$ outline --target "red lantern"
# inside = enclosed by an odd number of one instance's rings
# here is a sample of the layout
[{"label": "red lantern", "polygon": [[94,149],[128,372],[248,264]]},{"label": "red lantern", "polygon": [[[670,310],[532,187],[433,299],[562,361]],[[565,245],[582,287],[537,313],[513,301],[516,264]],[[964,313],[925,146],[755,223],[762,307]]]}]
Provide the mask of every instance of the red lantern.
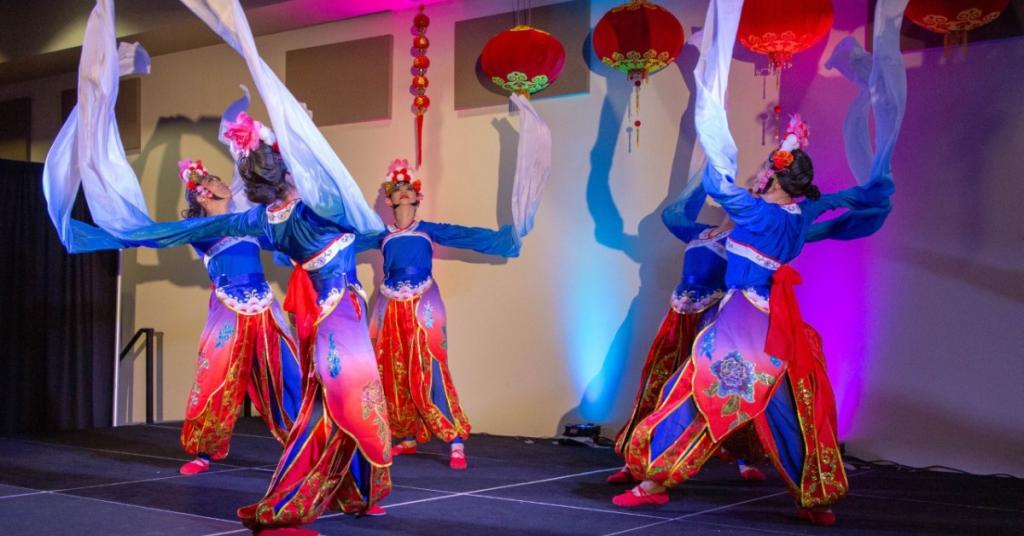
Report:
[{"label": "red lantern", "polygon": [[905,9],[905,16],[915,24],[936,33],[943,34],[946,47],[961,43],[966,46],[968,32],[990,23],[999,17],[1009,4],[1009,0],[911,0]]},{"label": "red lantern", "polygon": [[595,54],[606,64],[628,75],[630,79],[641,79],[662,69],[676,59],[684,44],[684,31],[676,17],[662,7],[644,0],[632,0],[610,10],[600,19],[593,31],[593,42]]},{"label": "red lantern", "polygon": [[834,16],[833,8],[831,0],[745,0],[737,33],[740,43],[752,51],[767,55],[770,61],[770,72],[777,73],[791,65],[791,59],[794,54],[805,50],[823,38],[831,29]]},{"label": "red lantern", "polygon": [[[639,91],[643,80],[672,63],[681,51],[684,44],[685,35],[679,20],[663,7],[645,0],[632,0],[609,10],[598,22],[593,31],[593,46],[595,54],[604,63],[624,73],[634,83],[636,113],[639,114]],[[635,122],[637,144],[639,144],[639,122]]]},{"label": "red lantern", "polygon": [[519,25],[495,35],[485,45],[481,54],[481,67],[494,84],[504,90],[528,96],[546,88],[557,79],[563,68],[565,59],[565,51],[560,41],[548,33],[526,25]]}]

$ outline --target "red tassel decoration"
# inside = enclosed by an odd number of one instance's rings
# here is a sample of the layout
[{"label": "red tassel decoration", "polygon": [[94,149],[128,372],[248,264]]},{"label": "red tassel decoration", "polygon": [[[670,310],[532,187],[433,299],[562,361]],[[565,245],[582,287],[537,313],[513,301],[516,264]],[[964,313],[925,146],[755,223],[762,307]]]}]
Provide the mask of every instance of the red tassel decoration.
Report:
[{"label": "red tassel decoration", "polygon": [[416,115],[416,164],[418,169],[422,161],[422,134],[424,118],[424,115],[421,113]]},{"label": "red tassel decoration", "polygon": [[429,106],[430,100],[425,94],[430,81],[425,76],[430,63],[427,53],[429,41],[425,35],[430,21],[429,17],[424,12],[424,7],[420,5],[419,11],[414,18],[411,30],[414,35],[411,52],[413,59],[411,72],[413,77],[409,92],[414,95],[412,110],[416,117],[415,124],[416,166],[417,170],[422,164],[423,123],[425,114]]}]

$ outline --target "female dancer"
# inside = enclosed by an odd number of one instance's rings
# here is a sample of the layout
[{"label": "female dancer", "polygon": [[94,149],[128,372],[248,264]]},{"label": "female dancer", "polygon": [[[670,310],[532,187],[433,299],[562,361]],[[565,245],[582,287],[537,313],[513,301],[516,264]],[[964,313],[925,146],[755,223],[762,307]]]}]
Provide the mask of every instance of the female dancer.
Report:
[{"label": "female dancer", "polygon": [[482,253],[507,257],[518,257],[521,241],[511,225],[505,225],[499,231],[416,220],[416,213],[422,198],[421,181],[413,178],[407,161],[395,160],[388,168],[388,179],[382,186],[387,204],[393,209],[395,223],[384,233],[367,239],[364,247],[382,249],[385,276],[370,324],[371,334],[387,401],[392,435],[403,440],[391,450],[396,455],[417,453],[417,441],[426,442],[433,434],[451,445],[449,466],[462,471],[468,467],[463,441],[469,438],[470,425],[459,402],[447,361],[447,337],[445,307],[432,273],[433,244],[472,250]]},{"label": "female dancer", "polygon": [[[194,474],[208,470],[210,460],[227,456],[231,433],[243,399],[247,391],[275,437],[283,443],[298,409],[302,389],[295,348],[265,279],[255,242],[230,239],[193,242],[205,262],[214,290],[197,360],[195,383],[189,395],[181,438],[182,446],[196,458],[180,467],[181,474]],[[125,247],[130,245],[111,236],[152,223],[138,183],[121,146],[113,110],[119,76],[149,73],[149,56],[138,44],[116,46],[112,1],[99,0],[87,23],[79,72],[79,100],[47,155],[43,183],[51,218],[62,242],[71,253]],[[197,217],[229,212],[230,190],[199,163],[184,162],[179,174],[186,183],[189,222]],[[108,233],[69,218],[70,210],[81,183],[95,221]]]},{"label": "female dancer", "polygon": [[[302,376],[297,358],[298,351],[291,339],[280,309],[264,276],[259,256],[260,247],[256,239],[227,237],[191,243],[205,263],[213,287],[206,324],[201,335],[194,384],[189,394],[181,437],[182,447],[196,458],[180,467],[181,474],[192,475],[207,471],[211,460],[222,459],[227,455],[232,431],[246,392],[276,439],[284,444],[301,402]],[[181,180],[185,183],[188,208],[183,214],[187,219],[229,213],[230,190],[219,178],[208,173],[201,161],[186,160],[179,163]]]},{"label": "female dancer", "polygon": [[[716,306],[724,294],[724,279],[726,268],[725,243],[733,224],[727,219],[719,226],[697,223],[697,217],[706,200],[706,193],[699,183],[694,189],[687,189],[671,204],[662,211],[662,221],[672,234],[685,244],[681,279],[671,297],[670,307],[652,344],[641,373],[640,384],[631,416],[617,435],[614,452],[624,457],[634,428],[657,407],[662,399],[664,385],[689,359],[693,339],[703,326],[709,323],[717,312]],[[764,480],[764,475],[756,468],[746,463],[747,450],[734,446],[742,477],[752,480]],[[607,478],[608,484],[622,484],[634,481],[627,465]]]},{"label": "female dancer", "polygon": [[[229,219],[223,232],[230,235],[266,235],[274,247],[298,263],[289,286],[289,301],[293,302],[302,350],[309,377],[301,409],[266,495],[258,503],[239,509],[239,515],[250,528],[290,527],[311,522],[325,507],[334,506],[346,512],[365,512],[390,491],[390,438],[386,406],[365,322],[365,307],[347,274],[354,270],[354,228],[342,214],[328,220],[299,199],[286,181],[287,169],[280,154],[273,149],[273,140],[260,140],[239,158],[239,170],[251,201],[263,205]],[[237,138],[245,138],[240,131],[261,128],[243,115],[240,119]]]},{"label": "female dancer", "polygon": [[389,166],[387,181],[382,184],[387,204],[393,209],[395,224],[384,233],[361,238],[359,247],[383,249],[385,277],[371,323],[371,330],[389,409],[392,433],[404,440],[392,450],[397,454],[415,454],[418,441],[427,441],[432,433],[451,445],[449,467],[462,471],[468,467],[463,442],[469,436],[470,425],[460,405],[447,363],[447,337],[445,308],[432,275],[433,244],[474,250],[481,253],[511,257],[518,256],[521,240],[531,231],[551,166],[551,137],[549,129],[527,98],[513,93],[509,99],[519,109],[521,121],[512,199],[512,224],[495,231],[481,228],[417,221],[416,214],[421,199],[421,181],[413,179],[406,160],[396,160]]},{"label": "female dancer", "polygon": [[[383,231],[383,224],[362,198],[352,178],[302,108],[258,55],[239,4],[232,2],[233,18],[223,24],[204,18],[252,62],[253,74],[268,109],[282,128],[280,147],[269,130],[242,113],[224,132],[233,145],[246,193],[254,202],[271,202],[270,206],[259,205],[243,213],[152,225],[127,185],[136,180],[116,138],[112,112],[94,122],[107,128],[84,131],[69,120],[48,159],[49,176],[43,175],[52,218],[70,250],[79,251],[123,247],[167,247],[229,236],[260,236],[301,265],[289,290],[308,291],[292,301],[300,330],[300,356],[309,384],[267,496],[258,503],[238,511],[244,523],[259,532],[304,532],[296,527],[310,522],[329,505],[350,512],[372,512],[376,501],[389,492],[390,439],[385,404],[359,299],[353,293],[346,276],[354,269],[353,233],[371,234]],[[80,180],[85,184],[87,197],[102,230],[70,219],[68,210]],[[87,27],[82,62],[89,64],[109,62],[117,54],[92,54],[94,28]],[[108,16],[102,34],[113,44],[113,20]],[[86,73],[117,74],[117,64],[111,69],[80,69]],[[109,0],[100,0],[94,15],[110,9]],[[82,111],[104,116],[102,105]],[[76,175],[103,169],[105,174]],[[215,16],[200,9],[201,16]]]},{"label": "female dancer", "polygon": [[[722,205],[737,226],[726,243],[729,256],[726,280],[729,291],[722,301],[716,319],[699,334],[693,346],[694,356],[676,382],[669,382],[664,403],[636,427],[626,455],[632,473],[644,482],[612,501],[625,507],[668,502],[667,488],[693,476],[722,441],[743,426],[752,424],[762,445],[797,499],[800,516],[816,524],[834,524],[835,518],[829,507],[846,494],[847,482],[838,448],[835,408],[817,333],[802,322],[792,287],[800,277],[786,264],[796,257],[809,234],[851,239],[877,230],[891,206],[892,180],[889,165],[905,97],[905,81],[898,49],[898,28],[906,0],[882,1],[877,5],[875,47],[877,57],[871,83],[881,89],[876,106],[879,145],[870,180],[863,185],[822,197],[814,184],[811,160],[805,151],[808,130],[798,119],[792,123],[782,146],[770,154],[751,194],[734,184],[736,148],[728,129],[723,99],[742,2],[711,1],[705,28],[704,52],[696,71],[698,90],[696,121],[701,142],[710,160],[702,181],[709,195]],[[812,229],[813,221],[829,209],[852,209],[821,232]]]}]

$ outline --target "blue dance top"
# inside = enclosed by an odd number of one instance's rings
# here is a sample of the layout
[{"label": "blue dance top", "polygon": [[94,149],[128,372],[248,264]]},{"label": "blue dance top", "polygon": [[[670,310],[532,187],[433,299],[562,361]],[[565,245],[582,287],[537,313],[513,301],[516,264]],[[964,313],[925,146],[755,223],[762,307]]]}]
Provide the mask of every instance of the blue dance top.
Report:
[{"label": "blue dance top", "polygon": [[384,233],[359,238],[357,245],[358,250],[381,249],[384,257],[384,271],[383,292],[390,296],[404,295],[413,296],[418,295],[428,288],[432,279],[433,244],[462,249],[469,249],[480,253],[505,257],[518,257],[521,244],[512,226],[507,224],[496,231],[490,229],[424,221],[415,221],[403,230],[390,225]]}]

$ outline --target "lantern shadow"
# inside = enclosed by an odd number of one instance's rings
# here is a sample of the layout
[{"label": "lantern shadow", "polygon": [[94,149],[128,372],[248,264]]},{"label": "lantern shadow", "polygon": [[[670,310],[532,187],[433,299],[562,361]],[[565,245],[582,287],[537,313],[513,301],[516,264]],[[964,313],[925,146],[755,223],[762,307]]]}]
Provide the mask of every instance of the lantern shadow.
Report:
[{"label": "lantern shadow", "polygon": [[[636,235],[624,231],[624,221],[612,194],[610,183],[613,160],[623,127],[623,119],[633,87],[621,73],[597,61],[588,47],[592,71],[603,76],[614,73],[620,80],[609,77],[607,94],[600,111],[597,135],[590,154],[590,170],[585,193],[589,213],[594,222],[594,236],[599,244],[621,252],[638,266],[640,285],[603,356],[573,356],[577,359],[601,361],[599,371],[588,380],[578,405],[562,416],[558,429],[567,424],[583,422],[611,423],[623,421],[628,414],[644,359],[669,303],[669,297],[677,282],[684,244],[673,239],[661,221],[661,211],[674,201],[687,182],[696,139],[694,120],[695,85],[693,74],[699,55],[697,47],[686,44],[676,61],[689,92],[686,108],[680,120],[678,137],[665,194],[651,213],[641,218]],[[568,333],[569,337],[593,337],[587,333]],[[606,429],[606,436],[615,431]]]}]

